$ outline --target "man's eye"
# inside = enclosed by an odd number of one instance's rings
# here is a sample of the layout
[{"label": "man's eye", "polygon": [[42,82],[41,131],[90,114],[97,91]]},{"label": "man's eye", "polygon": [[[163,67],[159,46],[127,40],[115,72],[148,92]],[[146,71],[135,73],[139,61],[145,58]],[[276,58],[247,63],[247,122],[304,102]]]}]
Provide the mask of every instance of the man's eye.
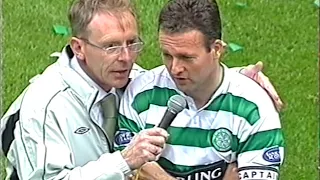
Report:
[{"label": "man's eye", "polygon": [[116,46],[115,44],[108,44],[102,47],[106,48],[104,49]]},{"label": "man's eye", "polygon": [[184,56],[180,58],[184,59],[182,60],[190,61],[194,60],[194,57],[188,56]]},{"label": "man's eye", "polygon": [[164,53],[162,54],[164,59],[168,60],[172,59],[172,56],[170,54]]},{"label": "man's eye", "polygon": [[168,54],[163,53],[163,55],[164,57],[168,57],[170,55]]},{"label": "man's eye", "polygon": [[128,41],[127,40],[127,45],[129,45],[139,42],[139,40],[137,39],[133,39]]}]

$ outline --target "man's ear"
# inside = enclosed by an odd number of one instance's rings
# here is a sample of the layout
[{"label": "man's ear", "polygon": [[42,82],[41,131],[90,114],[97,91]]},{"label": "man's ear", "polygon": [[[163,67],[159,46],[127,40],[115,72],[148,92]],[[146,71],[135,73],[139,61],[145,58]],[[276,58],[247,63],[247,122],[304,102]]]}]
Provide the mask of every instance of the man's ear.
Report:
[{"label": "man's ear", "polygon": [[85,58],[84,48],[84,44],[82,40],[78,38],[74,37],[72,37],[70,41],[70,45],[72,50],[73,50],[73,52],[77,58],[77,59],[82,60],[86,59]]},{"label": "man's ear", "polygon": [[213,55],[214,59],[220,59],[220,58],[223,53],[226,46],[226,45],[223,41],[218,39],[219,40],[215,40],[211,45],[211,51]]}]

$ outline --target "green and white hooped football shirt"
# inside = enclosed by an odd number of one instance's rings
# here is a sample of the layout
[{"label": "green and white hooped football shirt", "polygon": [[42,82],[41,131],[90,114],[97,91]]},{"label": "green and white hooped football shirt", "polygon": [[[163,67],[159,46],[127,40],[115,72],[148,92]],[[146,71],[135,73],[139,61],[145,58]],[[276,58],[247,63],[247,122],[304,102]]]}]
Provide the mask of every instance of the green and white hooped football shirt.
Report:
[{"label": "green and white hooped football shirt", "polygon": [[269,96],[260,86],[250,79],[224,66],[224,77],[222,83],[209,102],[201,109],[196,108],[193,100],[178,90],[164,66],[149,71],[133,80],[127,87],[120,105],[119,127],[115,137],[115,149],[122,149],[128,144],[133,136],[141,130],[158,125],[166,110],[167,102],[172,95],[179,94],[186,98],[188,107],[178,114],[168,129],[169,137],[165,149],[158,162],[167,172],[179,179],[188,180],[217,180],[222,179],[228,163],[238,162],[240,180],[247,180],[251,179],[260,180],[274,180],[278,179],[279,166],[283,163],[284,155],[284,141],[279,116]]}]

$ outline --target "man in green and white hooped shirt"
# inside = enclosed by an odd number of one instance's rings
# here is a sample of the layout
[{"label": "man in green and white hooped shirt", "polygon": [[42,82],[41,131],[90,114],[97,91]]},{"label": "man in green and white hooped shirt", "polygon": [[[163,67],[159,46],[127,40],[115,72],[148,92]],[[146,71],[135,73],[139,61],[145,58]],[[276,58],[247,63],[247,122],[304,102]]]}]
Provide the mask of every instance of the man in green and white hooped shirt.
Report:
[{"label": "man in green and white hooped shirt", "polygon": [[245,76],[231,70],[219,61],[223,47],[221,39],[221,25],[219,11],[216,2],[211,3],[207,0],[172,0],[162,9],[159,19],[159,37],[164,65],[147,72],[133,80],[127,87],[120,105],[119,129],[116,135],[115,142],[116,148],[122,148],[128,144],[135,133],[158,125],[166,110],[167,102],[172,95],[178,94],[186,98],[187,108],[177,115],[167,131],[170,135],[165,148],[157,163],[167,172],[178,179],[193,180],[222,179],[228,164],[236,162],[239,169],[239,180],[273,180],[278,179],[279,168],[284,159],[284,142],[279,115],[270,97],[257,83]]}]

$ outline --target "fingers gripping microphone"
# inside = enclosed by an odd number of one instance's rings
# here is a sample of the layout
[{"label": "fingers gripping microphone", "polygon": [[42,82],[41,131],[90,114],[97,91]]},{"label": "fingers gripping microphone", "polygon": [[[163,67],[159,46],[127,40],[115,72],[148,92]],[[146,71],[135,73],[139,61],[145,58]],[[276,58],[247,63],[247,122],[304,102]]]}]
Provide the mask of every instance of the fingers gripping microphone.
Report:
[{"label": "fingers gripping microphone", "polygon": [[167,129],[179,112],[180,113],[186,106],[186,101],[183,96],[177,95],[173,95],[169,100],[167,105],[168,107],[165,113],[158,126],[159,127],[165,129]]}]

